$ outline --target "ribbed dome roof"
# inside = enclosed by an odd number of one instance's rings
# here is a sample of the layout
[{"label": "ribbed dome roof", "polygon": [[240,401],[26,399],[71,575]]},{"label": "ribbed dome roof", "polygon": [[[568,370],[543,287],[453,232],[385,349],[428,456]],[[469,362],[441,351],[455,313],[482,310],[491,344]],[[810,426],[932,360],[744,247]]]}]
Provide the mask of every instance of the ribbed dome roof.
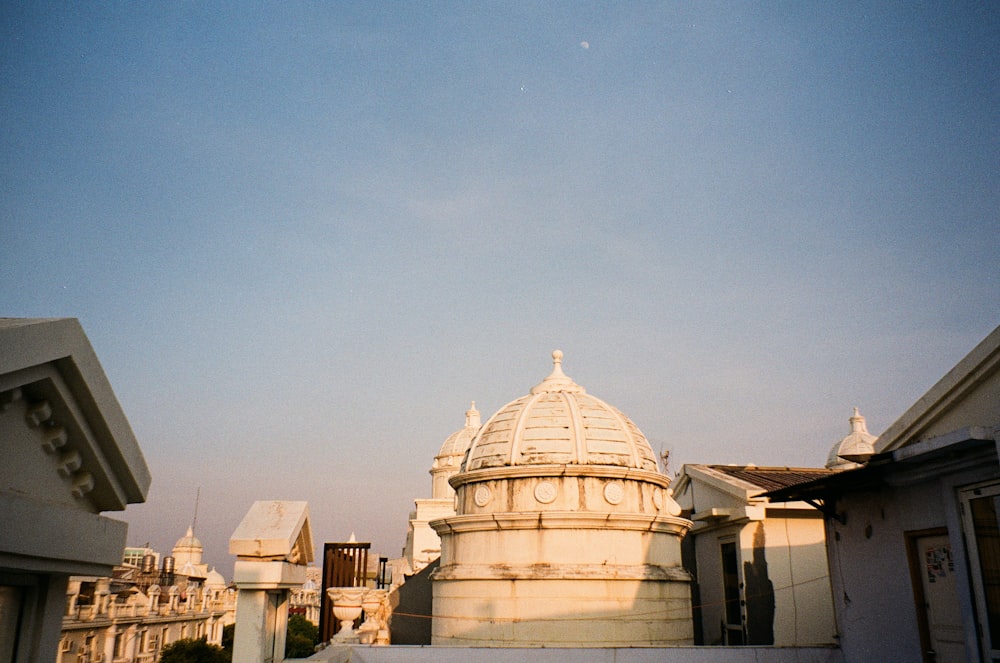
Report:
[{"label": "ribbed dome roof", "polygon": [[451,457],[457,457],[459,463],[475,437],[481,426],[480,412],[475,407],[475,401],[472,401],[470,409],[466,411],[466,417],[465,426],[451,434],[443,443],[437,456],[439,460]]},{"label": "ribbed dome roof", "polygon": [[185,535],[177,540],[173,550],[189,550],[193,549],[204,550],[201,541],[193,535],[193,529],[188,527]]},{"label": "ribbed dome roof", "polygon": [[490,418],[473,441],[463,471],[506,466],[565,464],[622,466],[658,472],[655,456],[646,438],[630,419],[614,407],[589,394],[561,371],[562,352],[557,350],[552,353],[554,366],[551,374],[524,396],[506,405]]},{"label": "ribbed dome roof", "polygon": [[874,453],[874,444],[878,438],[868,432],[865,419],[855,406],[853,414],[850,418],[851,432],[832,447],[825,466],[830,469],[845,469],[853,467],[868,460]]}]

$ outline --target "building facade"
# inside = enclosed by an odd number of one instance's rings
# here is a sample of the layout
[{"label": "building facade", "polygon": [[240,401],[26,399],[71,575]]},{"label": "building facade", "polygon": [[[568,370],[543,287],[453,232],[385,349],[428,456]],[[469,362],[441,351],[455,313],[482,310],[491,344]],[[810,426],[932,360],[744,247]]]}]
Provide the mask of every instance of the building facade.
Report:
[{"label": "building facade", "polygon": [[696,581],[693,602],[696,643],[708,645],[768,645],[785,646],[835,644],[836,631],[826,556],[823,514],[804,502],[772,503],[760,493],[829,475],[831,470],[814,468],[775,468],[748,466],[684,464],[676,481],[675,496],[684,514],[695,523],[684,542],[686,567],[694,573]]},{"label": "building facade", "polygon": [[[163,647],[180,639],[204,638],[211,644],[221,644],[224,625],[235,623],[236,593],[218,572],[201,564],[202,545],[189,529],[187,534],[179,539],[170,556],[163,557],[161,567],[154,566],[159,554],[147,548],[136,564],[135,549],[127,549],[123,561],[109,577],[73,576],[69,582],[56,663],[152,663],[157,660]],[[186,555],[183,567],[199,569],[197,576],[174,571],[177,552]]]},{"label": "building facade", "polygon": [[808,500],[824,513],[839,641],[846,660],[1000,661],[1000,463],[996,447],[1000,438],[1000,328],[996,329],[891,425],[873,444],[873,454],[857,467],[826,478],[769,493],[771,500]]},{"label": "building facade", "polygon": [[151,478],[138,443],[91,346],[76,319],[0,319],[0,459],[0,512],[3,522],[0,528],[0,661],[53,661],[57,657],[70,577],[75,575],[110,576],[126,545],[127,524],[101,514],[124,510],[127,504],[145,501]]},{"label": "building facade", "polygon": [[449,481],[459,470],[465,454],[481,426],[480,414],[473,401],[465,416],[465,425],[447,437],[434,459],[430,472],[432,479],[432,489],[431,498],[419,498],[415,500],[415,510],[410,514],[407,536],[403,553],[404,566],[401,570],[404,575],[416,574],[441,555],[441,540],[429,523],[455,514],[455,492]]}]

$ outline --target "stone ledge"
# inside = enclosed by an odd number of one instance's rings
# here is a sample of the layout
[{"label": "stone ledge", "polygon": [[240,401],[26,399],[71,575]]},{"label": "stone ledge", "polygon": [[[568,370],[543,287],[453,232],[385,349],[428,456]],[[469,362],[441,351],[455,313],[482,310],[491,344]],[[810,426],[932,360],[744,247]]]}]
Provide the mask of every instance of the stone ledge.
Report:
[{"label": "stone ledge", "polygon": [[626,581],[641,580],[690,582],[692,578],[687,571],[679,567],[663,567],[655,565],[574,565],[570,567],[544,564],[509,565],[470,565],[465,564],[440,567],[432,573],[431,579],[436,581],[457,580],[515,580],[519,581],[542,580],[571,580]]}]

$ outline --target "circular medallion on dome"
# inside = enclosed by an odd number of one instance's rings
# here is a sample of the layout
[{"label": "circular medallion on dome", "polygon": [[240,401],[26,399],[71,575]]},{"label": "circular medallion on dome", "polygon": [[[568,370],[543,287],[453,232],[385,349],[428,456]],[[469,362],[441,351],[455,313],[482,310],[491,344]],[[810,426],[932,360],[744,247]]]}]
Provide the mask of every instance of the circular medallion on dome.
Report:
[{"label": "circular medallion on dome", "polygon": [[558,491],[556,487],[552,482],[546,481],[541,481],[536,486],[534,490],[534,495],[536,500],[541,503],[546,504],[553,502],[556,498]]},{"label": "circular medallion on dome", "polygon": [[474,493],[474,500],[477,505],[484,508],[491,500],[492,496],[491,490],[486,485],[478,485]]},{"label": "circular medallion on dome", "polygon": [[604,489],[604,497],[609,504],[615,505],[620,504],[624,497],[624,488],[620,482],[609,482]]},{"label": "circular medallion on dome", "polygon": [[654,505],[657,510],[662,510],[663,506],[663,497],[662,492],[658,489],[653,490],[653,499]]}]

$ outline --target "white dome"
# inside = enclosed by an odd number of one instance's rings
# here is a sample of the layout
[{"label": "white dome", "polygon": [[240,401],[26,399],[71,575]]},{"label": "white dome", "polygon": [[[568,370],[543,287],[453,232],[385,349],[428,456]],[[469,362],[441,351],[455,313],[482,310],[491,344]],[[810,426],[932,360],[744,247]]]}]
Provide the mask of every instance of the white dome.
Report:
[{"label": "white dome", "polygon": [[868,432],[864,418],[855,406],[853,414],[850,418],[851,432],[832,447],[825,465],[828,469],[849,469],[867,461],[874,453],[874,444],[878,438]]},{"label": "white dome", "polygon": [[174,551],[183,550],[183,551],[196,550],[203,550],[202,544],[199,539],[194,536],[192,528],[188,527],[185,535],[179,539],[177,541],[174,547]]},{"label": "white dome", "polygon": [[472,401],[470,409],[466,411],[466,417],[465,426],[448,436],[442,445],[435,459],[435,465],[451,464],[448,460],[457,458],[457,464],[461,462],[462,458],[474,439],[481,426],[480,412],[475,407],[475,401]]},{"label": "white dome", "polygon": [[226,582],[223,576],[213,567],[207,575],[204,583],[206,587],[226,587]]},{"label": "white dome", "polygon": [[563,464],[621,466],[658,472],[656,458],[648,441],[635,424],[619,410],[588,393],[564,374],[561,367],[562,353],[557,350],[552,353],[554,366],[552,373],[528,394],[506,405],[490,418],[472,442],[463,472],[495,467]]}]

